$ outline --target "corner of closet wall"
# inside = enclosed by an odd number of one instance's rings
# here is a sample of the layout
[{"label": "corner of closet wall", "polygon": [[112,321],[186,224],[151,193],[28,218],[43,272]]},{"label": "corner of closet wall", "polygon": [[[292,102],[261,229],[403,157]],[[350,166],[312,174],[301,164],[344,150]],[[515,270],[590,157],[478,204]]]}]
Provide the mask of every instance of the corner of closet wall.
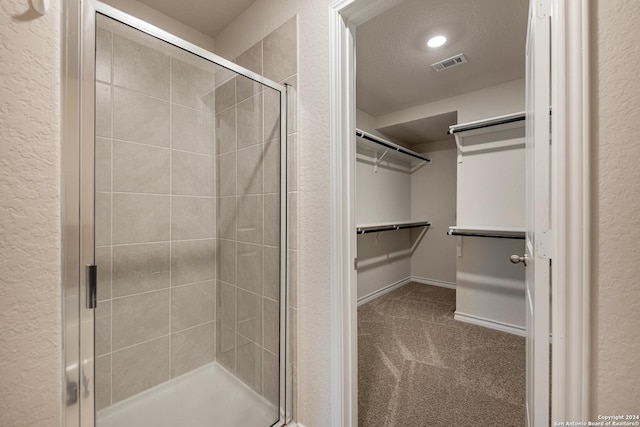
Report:
[{"label": "corner of closet wall", "polygon": [[[356,150],[356,223],[358,227],[393,222],[402,222],[411,220],[411,169],[409,163],[393,160],[378,161],[384,153],[384,148],[373,145],[369,147],[358,146]],[[357,241],[357,296],[359,305],[396,287],[409,282],[411,274],[411,231],[407,229],[380,233],[359,234]],[[356,109],[356,128],[385,139],[390,139],[376,130],[374,117],[361,110]]]}]

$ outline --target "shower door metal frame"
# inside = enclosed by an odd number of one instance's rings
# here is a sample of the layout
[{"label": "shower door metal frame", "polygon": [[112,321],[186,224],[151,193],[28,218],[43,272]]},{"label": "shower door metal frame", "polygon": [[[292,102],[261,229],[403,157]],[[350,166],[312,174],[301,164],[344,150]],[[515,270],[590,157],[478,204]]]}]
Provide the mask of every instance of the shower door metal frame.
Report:
[{"label": "shower door metal frame", "polygon": [[280,241],[279,392],[278,420],[271,426],[280,427],[291,421],[292,384],[288,338],[287,217],[287,96],[288,88],[216,55],[155,26],[96,0],[65,0],[63,10],[63,104],[62,185],[63,200],[62,215],[63,234],[62,239],[63,287],[64,427],[95,427],[94,310],[86,307],[86,284],[85,267],[95,263],[95,225],[94,221],[95,193],[95,53],[96,15],[99,13],[255,81],[280,93]]}]

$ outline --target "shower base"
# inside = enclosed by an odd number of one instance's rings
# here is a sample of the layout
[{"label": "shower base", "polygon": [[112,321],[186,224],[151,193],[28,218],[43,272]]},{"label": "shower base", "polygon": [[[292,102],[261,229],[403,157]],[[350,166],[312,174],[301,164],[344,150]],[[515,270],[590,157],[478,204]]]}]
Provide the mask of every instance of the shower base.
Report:
[{"label": "shower base", "polygon": [[279,416],[277,408],[265,400],[215,362],[209,364],[99,411],[96,417],[97,427],[212,427],[222,426],[263,427],[271,426]]}]

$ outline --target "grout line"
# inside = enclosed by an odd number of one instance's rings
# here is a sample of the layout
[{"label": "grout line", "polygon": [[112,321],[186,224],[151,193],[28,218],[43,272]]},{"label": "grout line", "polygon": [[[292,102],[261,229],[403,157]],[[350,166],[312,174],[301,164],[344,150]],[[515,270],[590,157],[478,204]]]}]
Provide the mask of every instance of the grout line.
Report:
[{"label": "grout line", "polygon": [[[173,150],[177,152],[194,155],[211,158],[217,157],[215,154],[210,154],[176,148],[172,148],[170,142],[170,146],[164,146],[146,143],[120,138],[112,138],[113,140],[118,142],[140,146],[145,147],[162,150]],[[170,109],[170,117],[172,114],[172,109]],[[171,133],[171,123],[169,123],[170,129]],[[100,138],[105,139],[105,137],[97,137]]]},{"label": "grout line", "polygon": [[[113,194],[122,195],[148,196],[164,197],[168,197],[172,196],[177,197],[186,197],[202,199],[212,199],[210,200],[217,198],[214,196],[206,196],[190,195],[186,195],[166,193],[150,193],[130,192],[114,191]],[[100,194],[106,193],[108,192],[98,191],[95,193]]]}]

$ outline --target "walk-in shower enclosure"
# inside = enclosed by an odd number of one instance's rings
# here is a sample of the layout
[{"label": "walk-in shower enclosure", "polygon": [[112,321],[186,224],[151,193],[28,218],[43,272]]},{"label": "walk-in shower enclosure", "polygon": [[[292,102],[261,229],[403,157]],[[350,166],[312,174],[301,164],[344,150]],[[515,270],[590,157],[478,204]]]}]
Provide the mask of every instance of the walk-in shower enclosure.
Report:
[{"label": "walk-in shower enclosure", "polygon": [[94,1],[73,6],[68,2],[64,159],[63,182],[65,190],[64,281],[67,409],[65,426],[127,427],[222,426],[264,427],[284,424],[288,418],[286,322],[286,88],[117,10]]}]

